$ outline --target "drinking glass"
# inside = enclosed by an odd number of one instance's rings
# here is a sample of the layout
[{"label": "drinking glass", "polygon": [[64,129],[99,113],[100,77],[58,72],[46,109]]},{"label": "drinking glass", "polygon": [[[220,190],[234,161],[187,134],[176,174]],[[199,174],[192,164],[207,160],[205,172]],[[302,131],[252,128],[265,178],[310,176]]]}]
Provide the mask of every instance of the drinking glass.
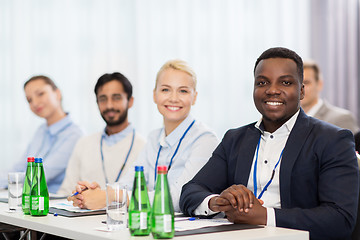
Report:
[{"label": "drinking glass", "polygon": [[106,200],[107,204],[106,208],[107,218],[107,228],[111,231],[123,229],[127,228],[128,219],[127,218],[128,214],[127,213],[127,192],[126,187],[118,183],[107,183],[106,186]]},{"label": "drinking glass", "polygon": [[25,173],[23,172],[11,172],[9,173],[8,174],[8,200],[9,210],[12,211],[20,211],[22,208],[22,195],[24,180]]}]

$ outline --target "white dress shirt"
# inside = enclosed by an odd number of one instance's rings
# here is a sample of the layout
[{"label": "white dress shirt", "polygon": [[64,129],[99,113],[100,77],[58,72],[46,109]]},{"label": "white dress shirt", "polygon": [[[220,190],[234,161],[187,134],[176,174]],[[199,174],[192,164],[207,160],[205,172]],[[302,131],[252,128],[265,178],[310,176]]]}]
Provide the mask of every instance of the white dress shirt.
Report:
[{"label": "white dress shirt", "polygon": [[[261,119],[254,125],[262,132],[257,162],[257,177],[256,181],[257,185],[257,192],[256,197],[258,197],[263,189],[270,179],[274,168],[280,157],[281,153],[285,147],[289,135],[295,123],[300,111],[297,111],[290,119],[274,132],[272,133],[262,130],[260,126],[262,119]],[[264,205],[267,209],[267,226],[276,226],[275,212],[273,208],[281,208],[279,178],[279,172],[282,159],[281,158],[279,163],[275,170],[275,174],[271,184],[269,185],[267,190],[263,194],[261,198],[264,202]],[[210,195],[204,199],[204,200],[194,212],[197,215],[211,215],[217,213],[212,211],[208,207],[208,203],[211,197],[218,195]],[[251,170],[248,181],[247,188],[254,192],[254,184],[253,180],[254,169],[254,165],[256,158],[256,151],[255,151]]]}]

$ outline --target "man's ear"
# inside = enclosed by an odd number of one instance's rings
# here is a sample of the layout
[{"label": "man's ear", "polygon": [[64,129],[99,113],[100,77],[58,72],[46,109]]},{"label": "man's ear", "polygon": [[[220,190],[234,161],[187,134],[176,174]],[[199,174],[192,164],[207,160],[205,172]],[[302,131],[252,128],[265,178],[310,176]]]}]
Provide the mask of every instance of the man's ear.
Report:
[{"label": "man's ear", "polygon": [[300,94],[300,100],[304,99],[305,93],[305,89],[304,84],[301,85]]},{"label": "man's ear", "polygon": [[131,108],[133,105],[134,101],[134,97],[132,96],[128,101],[128,108]]},{"label": "man's ear", "polygon": [[317,84],[318,86],[318,92],[321,92],[323,88],[323,80],[321,79],[319,79]]},{"label": "man's ear", "polygon": [[62,95],[60,90],[58,89],[55,90],[57,97],[57,98],[61,103],[62,99]]}]

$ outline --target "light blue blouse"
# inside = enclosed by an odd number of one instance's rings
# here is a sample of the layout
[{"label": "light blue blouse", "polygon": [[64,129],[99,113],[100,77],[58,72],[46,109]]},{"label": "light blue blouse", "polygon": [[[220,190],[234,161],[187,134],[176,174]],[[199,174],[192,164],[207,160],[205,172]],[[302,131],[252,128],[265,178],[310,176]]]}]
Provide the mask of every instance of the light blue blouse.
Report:
[{"label": "light blue blouse", "polygon": [[[213,151],[218,144],[218,140],[215,134],[206,127],[200,122],[194,119],[192,116],[188,116],[178,127],[167,136],[166,137],[164,128],[158,129],[150,133],[144,149],[140,154],[138,158],[132,166],[144,166],[144,172],[147,183],[148,191],[150,192],[149,197],[152,198],[155,185],[155,166],[160,146],[162,146],[159,157],[157,166],[164,165],[168,166],[181,138],[186,130],[191,124],[195,120],[194,125],[190,128],[180,144],[178,151],[174,157],[171,167],[168,173],[168,179],[174,207],[175,211],[180,211],[179,204],[179,200],[182,186],[194,177],[194,176],[208,160],[212,154]],[[123,184],[127,186],[131,191],[134,177],[134,169],[127,174],[126,180]]]},{"label": "light blue blouse", "polygon": [[[73,122],[69,115],[48,127],[46,123],[41,125],[37,130],[33,138],[30,142],[26,151],[21,160],[12,165],[8,172],[22,171],[26,172],[27,161],[27,157],[39,157],[43,158],[44,170],[49,192],[52,193],[56,193],[64,178],[66,168],[73,149],[77,141],[83,134],[79,127]],[[7,178],[0,179],[2,187],[7,187]]]}]

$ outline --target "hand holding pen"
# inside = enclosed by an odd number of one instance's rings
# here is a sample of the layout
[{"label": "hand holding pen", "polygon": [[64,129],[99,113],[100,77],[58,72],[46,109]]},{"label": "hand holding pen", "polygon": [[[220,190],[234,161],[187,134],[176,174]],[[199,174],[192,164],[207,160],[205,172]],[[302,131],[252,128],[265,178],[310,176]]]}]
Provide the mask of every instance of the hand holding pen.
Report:
[{"label": "hand holding pen", "polygon": [[74,196],[75,196],[89,189],[93,189],[100,188],[100,185],[97,183],[96,182],[90,183],[87,181],[79,181],[77,186],[76,187],[76,192],[72,194],[74,194]]},{"label": "hand holding pen", "polygon": [[76,199],[81,200],[82,200],[80,196],[78,197],[76,197],[77,195],[82,193],[84,191],[88,190],[91,185],[93,185],[86,181],[79,181],[77,186],[75,192],[74,192],[66,199],[69,201],[73,201],[73,205],[76,206],[75,201]]},{"label": "hand holding pen", "polygon": [[72,201],[73,202],[73,206],[83,208],[87,208],[87,207],[84,201],[85,201],[84,197],[86,197],[81,193],[83,193],[88,190],[93,190],[99,188],[100,190],[100,186],[96,182],[90,183],[86,181],[79,181],[77,186],[76,187],[76,191],[71,194],[67,199],[68,201]]},{"label": "hand holding pen", "polygon": [[70,197],[71,197],[75,196],[84,191],[88,189],[87,187],[84,188],[80,190],[82,191],[77,191],[73,193]]},{"label": "hand holding pen", "polygon": [[77,190],[72,194],[68,197],[67,198],[67,199],[70,203],[71,201],[73,202],[73,206],[75,207],[84,208],[84,206],[82,196],[83,195],[79,194],[87,190],[88,189],[87,187],[83,188],[78,188],[78,185],[76,188]]}]

